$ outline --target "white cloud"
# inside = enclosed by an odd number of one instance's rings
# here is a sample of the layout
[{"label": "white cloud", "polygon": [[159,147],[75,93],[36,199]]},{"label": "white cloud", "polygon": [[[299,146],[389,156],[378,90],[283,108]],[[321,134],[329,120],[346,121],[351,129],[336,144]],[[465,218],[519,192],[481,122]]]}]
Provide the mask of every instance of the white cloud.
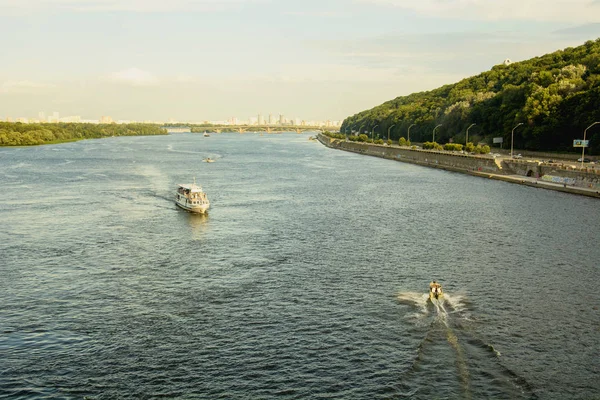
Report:
[{"label": "white cloud", "polygon": [[0,94],[33,94],[42,92],[51,89],[58,87],[52,84],[42,83],[29,81],[25,80],[26,81],[7,81],[3,82],[0,86]]},{"label": "white cloud", "polygon": [[183,11],[220,11],[238,7],[248,3],[257,3],[265,0],[146,0],[0,0],[0,14],[4,13],[27,12],[38,12],[50,10],[75,11],[83,12],[106,11],[158,12]]},{"label": "white cloud", "polygon": [[327,18],[334,17],[332,18],[341,17],[345,17],[349,14],[339,11],[285,11],[282,15],[286,15],[302,17],[320,17]]},{"label": "white cloud", "polygon": [[446,83],[455,81],[465,76],[449,73],[438,73],[422,66],[416,67],[372,67],[339,63],[321,64],[314,64],[292,64],[282,65],[279,73],[271,76],[253,77],[251,81],[260,81],[276,83],[328,84],[335,84],[342,83],[348,86],[366,84],[393,84],[410,82],[420,82],[424,81]]},{"label": "white cloud", "polygon": [[588,0],[555,0],[551,1],[545,0],[422,0],[418,1],[410,0],[358,0],[359,2],[386,5],[414,11],[422,15],[446,18],[453,18],[483,20],[523,20],[546,21],[559,21],[572,23],[597,22],[600,14],[600,5],[598,1]]},{"label": "white cloud", "polygon": [[159,84],[159,79],[154,75],[150,72],[146,71],[133,67],[120,71],[116,72],[108,76],[108,80],[117,83],[133,86],[153,86]]}]

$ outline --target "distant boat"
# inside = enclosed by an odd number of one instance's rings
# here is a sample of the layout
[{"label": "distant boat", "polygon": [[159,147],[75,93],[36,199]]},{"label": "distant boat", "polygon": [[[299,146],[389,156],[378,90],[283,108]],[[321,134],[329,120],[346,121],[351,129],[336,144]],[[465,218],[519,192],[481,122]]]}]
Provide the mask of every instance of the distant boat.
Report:
[{"label": "distant boat", "polygon": [[205,214],[211,204],[200,186],[196,185],[195,178],[194,179],[194,183],[190,184],[179,184],[175,196],[175,201],[178,206],[193,213],[198,213]]},{"label": "distant boat", "polygon": [[206,132],[204,132],[203,135],[205,137],[210,137],[210,135]]},{"label": "distant boat", "polygon": [[434,282],[430,283],[429,298],[430,300],[437,299],[441,298],[443,296],[442,285],[436,282],[436,281],[432,281]]},{"label": "distant boat", "polygon": [[216,160],[209,158],[211,157],[206,157],[208,158],[203,159],[204,162],[211,163],[215,161]]}]

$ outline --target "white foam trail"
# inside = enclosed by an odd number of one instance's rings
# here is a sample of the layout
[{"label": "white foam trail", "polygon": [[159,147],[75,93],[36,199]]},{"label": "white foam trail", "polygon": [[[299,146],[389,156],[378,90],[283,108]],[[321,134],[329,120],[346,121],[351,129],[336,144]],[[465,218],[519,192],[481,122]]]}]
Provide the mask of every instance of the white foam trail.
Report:
[{"label": "white foam trail", "polygon": [[444,300],[440,299],[433,299],[432,302],[436,310],[437,316],[436,320],[438,320],[444,323],[444,325],[448,326],[447,321],[448,314],[444,306]]},{"label": "white foam trail", "polygon": [[169,189],[169,181],[167,176],[160,170],[153,166],[147,165],[140,165],[136,167],[136,172],[146,178],[147,178],[151,186],[155,193],[163,193]]},{"label": "white foam trail", "polygon": [[428,294],[420,292],[404,292],[398,294],[397,298],[399,302],[404,303],[417,308],[417,312],[408,316],[419,319],[429,314],[429,310],[427,306],[428,298]]},{"label": "white foam trail", "polygon": [[444,298],[453,311],[458,312],[463,312],[467,310],[467,296],[462,294],[454,294],[450,295],[444,292]]},{"label": "white foam trail", "polygon": [[[206,152],[202,152],[185,150],[177,150],[172,147],[174,146],[170,144],[168,145],[167,146],[167,150],[171,152],[187,154],[192,154],[207,155],[207,153]],[[218,155],[209,154],[210,158],[216,159],[221,157]]]},{"label": "white foam trail", "polygon": [[11,166],[9,166],[5,168],[12,169],[19,169],[27,167],[31,165],[31,164],[26,163],[22,162],[19,163]]}]

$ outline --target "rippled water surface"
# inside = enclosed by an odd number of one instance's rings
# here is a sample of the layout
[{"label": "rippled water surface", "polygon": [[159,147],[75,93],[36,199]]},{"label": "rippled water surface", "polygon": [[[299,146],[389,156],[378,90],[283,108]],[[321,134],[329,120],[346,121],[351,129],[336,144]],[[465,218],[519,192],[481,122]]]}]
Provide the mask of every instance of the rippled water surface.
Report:
[{"label": "rippled water surface", "polygon": [[[157,137],[122,137],[29,148],[0,148],[0,398],[181,398],[266,399],[270,398],[413,399],[587,399],[599,394],[600,296],[594,286],[599,281],[600,205],[599,200],[472,177],[328,149],[304,135],[213,134],[209,139],[192,133]],[[177,208],[172,199],[177,183],[190,183],[195,176],[212,202],[208,216],[193,215]],[[429,280],[438,278],[446,290],[445,300],[433,304],[425,301]],[[217,159],[214,163],[202,163],[204,157]]]}]

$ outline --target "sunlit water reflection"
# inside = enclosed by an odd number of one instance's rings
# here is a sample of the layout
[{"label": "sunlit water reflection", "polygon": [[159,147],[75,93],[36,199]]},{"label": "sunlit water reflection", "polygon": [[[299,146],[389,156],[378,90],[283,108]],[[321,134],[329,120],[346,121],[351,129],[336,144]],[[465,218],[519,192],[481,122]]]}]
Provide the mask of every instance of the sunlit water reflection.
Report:
[{"label": "sunlit water reflection", "polygon": [[[123,137],[30,148],[0,148],[0,396],[31,398],[152,398],[161,396],[188,398],[499,398],[586,399],[598,394],[599,294],[588,287],[598,280],[600,214],[597,200],[466,176],[328,149],[302,135],[179,135],[160,137]],[[171,196],[178,183],[190,182],[195,176],[212,201],[208,216],[192,215],[176,207]],[[427,303],[426,291],[431,278],[443,282],[446,294],[441,302]],[[209,156],[215,163],[201,162]]]}]

